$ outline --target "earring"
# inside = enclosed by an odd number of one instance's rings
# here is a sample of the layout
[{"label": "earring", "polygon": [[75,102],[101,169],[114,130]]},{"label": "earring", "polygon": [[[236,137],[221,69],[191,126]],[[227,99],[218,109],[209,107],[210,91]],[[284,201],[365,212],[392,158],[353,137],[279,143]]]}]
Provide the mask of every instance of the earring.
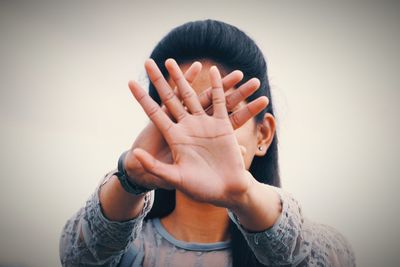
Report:
[{"label": "earring", "polygon": [[261,151],[263,150],[263,147],[262,146],[258,146],[258,150]]}]

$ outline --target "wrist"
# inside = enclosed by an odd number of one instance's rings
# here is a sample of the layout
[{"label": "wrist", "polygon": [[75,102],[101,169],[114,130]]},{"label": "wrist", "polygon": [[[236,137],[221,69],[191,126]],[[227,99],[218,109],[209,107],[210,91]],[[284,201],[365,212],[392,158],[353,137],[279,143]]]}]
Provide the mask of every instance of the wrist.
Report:
[{"label": "wrist", "polygon": [[126,154],[130,151],[124,151],[119,158],[118,163],[118,171],[113,175],[116,175],[123,189],[127,192],[134,195],[141,195],[146,193],[152,189],[147,188],[136,183],[132,182],[132,178],[129,177],[125,168],[125,162]]},{"label": "wrist", "polygon": [[257,191],[257,187],[258,187],[260,183],[252,176],[250,172],[246,171],[245,175],[249,182],[246,190],[244,191],[239,195],[235,197],[233,197],[232,204],[229,208],[230,210],[236,214],[238,213],[242,213],[244,210],[248,210],[252,205],[253,200],[255,195]]},{"label": "wrist", "polygon": [[244,229],[256,232],[266,230],[274,225],[282,211],[282,206],[279,194],[269,185],[261,183],[253,178],[254,181],[245,194],[240,202],[236,203],[236,205],[230,209],[233,212]]},{"label": "wrist", "polygon": [[126,192],[120,183],[115,175],[112,175],[108,182],[102,185],[99,189],[99,199],[101,207],[103,213],[106,218],[112,221],[126,221],[137,217],[141,212],[143,208],[144,204],[145,195],[136,195]]}]

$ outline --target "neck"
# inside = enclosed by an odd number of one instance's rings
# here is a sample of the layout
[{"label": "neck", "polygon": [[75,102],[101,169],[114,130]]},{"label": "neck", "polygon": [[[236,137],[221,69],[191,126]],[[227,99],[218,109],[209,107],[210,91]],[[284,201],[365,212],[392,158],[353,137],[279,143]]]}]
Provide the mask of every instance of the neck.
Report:
[{"label": "neck", "polygon": [[228,225],[229,227],[229,218],[226,209],[209,204],[195,201],[179,191],[176,191],[176,206],[172,213],[161,219],[161,223],[169,233],[177,239],[186,242],[207,243],[211,243],[224,241],[229,238]]}]

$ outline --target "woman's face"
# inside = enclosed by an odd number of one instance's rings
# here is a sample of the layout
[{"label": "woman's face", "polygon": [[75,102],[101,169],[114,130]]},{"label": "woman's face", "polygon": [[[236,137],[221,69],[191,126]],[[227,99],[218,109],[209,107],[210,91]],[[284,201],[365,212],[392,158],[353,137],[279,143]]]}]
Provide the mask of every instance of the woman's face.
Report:
[{"label": "woman's face", "polygon": [[[235,134],[241,150],[246,169],[248,170],[255,155],[258,151],[257,145],[258,143],[259,130],[256,123],[254,118],[249,120],[243,125],[239,128],[235,130]],[[201,71],[196,78],[192,84],[193,89],[199,94],[211,86],[209,75],[209,70],[212,65],[216,65],[219,69],[221,73],[221,76],[225,76],[227,73],[219,66],[213,62],[209,61],[201,61],[203,67]],[[247,104],[244,100],[231,111],[236,111]],[[184,73],[190,66],[190,64],[181,64],[180,67]],[[168,81],[171,85],[173,89],[175,86],[171,78]],[[229,93],[233,90],[233,88],[226,91]]]}]

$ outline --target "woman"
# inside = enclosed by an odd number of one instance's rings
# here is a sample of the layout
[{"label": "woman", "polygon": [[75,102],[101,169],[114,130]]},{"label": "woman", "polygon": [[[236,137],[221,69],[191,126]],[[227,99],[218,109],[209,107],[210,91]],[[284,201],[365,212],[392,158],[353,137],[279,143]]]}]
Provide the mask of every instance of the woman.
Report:
[{"label": "woman", "polygon": [[145,66],[150,82],[149,95],[135,82],[130,82],[129,86],[133,94],[151,120],[135,141],[131,149],[121,155],[117,170],[109,173],[83,208],[76,213],[65,225],[60,245],[61,262],[65,266],[314,266],[355,266],[355,259],[350,246],[343,236],[330,227],[317,224],[303,218],[299,204],[287,193],[280,188],[277,142],[271,97],[264,56],[253,40],[237,28],[219,21],[207,20],[187,23],[174,29],[157,44]]}]

